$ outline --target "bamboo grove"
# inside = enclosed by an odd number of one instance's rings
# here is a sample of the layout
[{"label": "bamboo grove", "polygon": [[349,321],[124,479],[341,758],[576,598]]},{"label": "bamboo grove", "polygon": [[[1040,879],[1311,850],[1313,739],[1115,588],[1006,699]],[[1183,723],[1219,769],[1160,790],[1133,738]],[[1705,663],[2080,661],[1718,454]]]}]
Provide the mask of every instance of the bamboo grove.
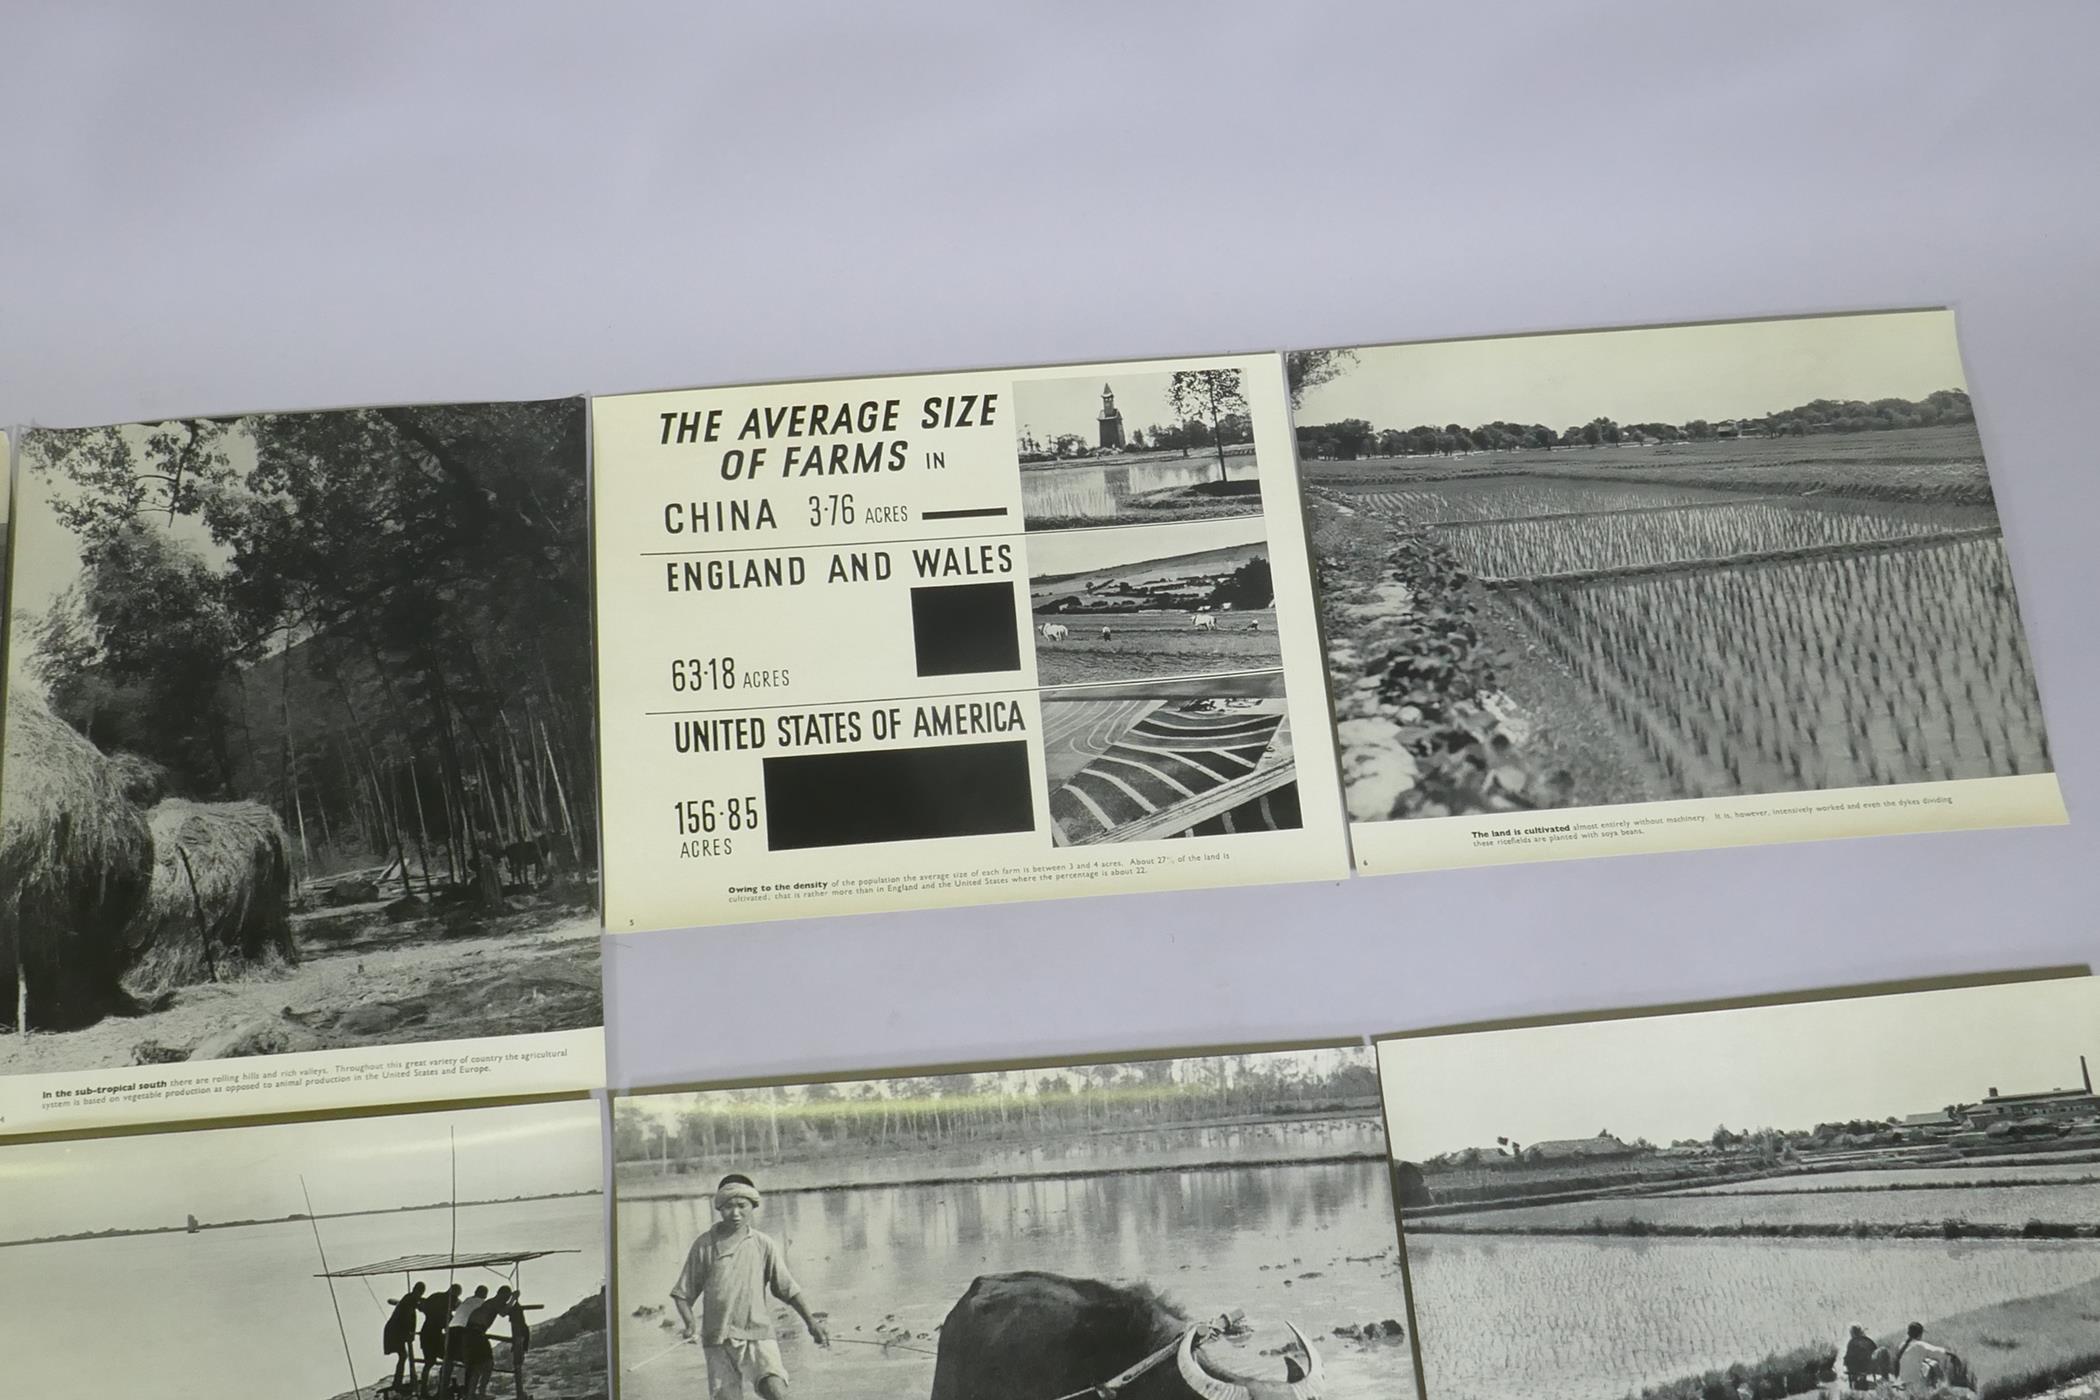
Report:
[{"label": "bamboo grove", "polygon": [[583,405],[563,402],[333,411],[30,434],[25,459],[78,548],[80,573],[44,610],[18,620],[15,634],[55,711],[109,755],[131,755],[159,790],[206,801],[253,797],[282,816],[305,878],[382,866],[405,894],[476,880],[495,899],[494,854],[517,840],[543,840],[554,863],[582,874],[595,865],[596,821]]}]

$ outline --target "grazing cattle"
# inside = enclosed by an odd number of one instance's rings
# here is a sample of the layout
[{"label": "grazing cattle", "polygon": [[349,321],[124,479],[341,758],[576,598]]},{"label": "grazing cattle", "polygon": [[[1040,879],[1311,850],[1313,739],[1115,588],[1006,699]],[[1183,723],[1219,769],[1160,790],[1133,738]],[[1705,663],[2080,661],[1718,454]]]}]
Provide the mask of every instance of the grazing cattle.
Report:
[{"label": "grazing cattle", "polygon": [[1199,614],[1193,618],[1193,625],[1195,630],[1206,630],[1215,631],[1217,627],[1217,619],[1215,615]]},{"label": "grazing cattle", "polygon": [[1041,633],[1044,640],[1049,641],[1057,641],[1066,640],[1069,636],[1069,627],[1064,624],[1044,623],[1041,628]]},{"label": "grazing cattle", "polygon": [[507,869],[511,883],[528,883],[536,888],[543,879],[550,848],[546,838],[535,836],[509,843],[501,849],[500,855]]},{"label": "grazing cattle", "polygon": [[1116,1387],[1117,1400],[1320,1400],[1324,1376],[1319,1353],[1294,1325],[1289,1326],[1304,1360],[1285,1350],[1282,1380],[1236,1375],[1203,1358],[1201,1331],[1185,1314],[1150,1290],[1031,1271],[979,1276],[949,1312],[940,1329],[931,1400],[1047,1400],[1088,1393],[1156,1356],[1155,1364]]}]

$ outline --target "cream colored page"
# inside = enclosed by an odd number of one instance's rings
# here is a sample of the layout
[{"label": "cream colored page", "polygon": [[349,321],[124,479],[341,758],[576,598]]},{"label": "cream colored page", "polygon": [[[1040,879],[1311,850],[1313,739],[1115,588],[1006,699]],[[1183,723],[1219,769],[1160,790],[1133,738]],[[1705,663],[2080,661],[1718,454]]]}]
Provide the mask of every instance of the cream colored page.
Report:
[{"label": "cream colored page", "polygon": [[586,1089],[605,1077],[595,860],[585,405],[571,401],[367,409],[26,432],[20,439],[10,578],[12,614],[0,820],[0,1135]]},{"label": "cream colored page", "polygon": [[596,554],[606,838],[605,912],[609,931],[1052,896],[1341,876],[1347,867],[1302,528],[1296,502],[1279,359],[1258,356],[685,391],[594,400]]},{"label": "cream colored page", "polygon": [[1862,1391],[1882,1372],[1873,1352],[1900,1347],[1914,1322],[1929,1348],[1955,1356],[1941,1380],[1989,1395],[2037,1374],[2085,1375],[2094,1368],[2089,1335],[2054,1321],[2092,1308],[2100,1212],[2100,1102],[2091,1081],[2100,1050],[2100,985],[2085,977],[1392,1039],[1378,1043],[1379,1062],[1425,1395],[1463,1400],[1542,1392],[1599,1400],[1644,1394],[1699,1394],[1706,1377],[1725,1371],[1756,1393],[1843,1388],[1852,1327],[1867,1339],[1852,1355]]},{"label": "cream colored page", "polygon": [[1311,531],[1325,569],[1323,606],[1354,859],[1367,872],[2066,820],[1950,311],[1926,311],[1374,347],[1301,356],[1297,426]]}]

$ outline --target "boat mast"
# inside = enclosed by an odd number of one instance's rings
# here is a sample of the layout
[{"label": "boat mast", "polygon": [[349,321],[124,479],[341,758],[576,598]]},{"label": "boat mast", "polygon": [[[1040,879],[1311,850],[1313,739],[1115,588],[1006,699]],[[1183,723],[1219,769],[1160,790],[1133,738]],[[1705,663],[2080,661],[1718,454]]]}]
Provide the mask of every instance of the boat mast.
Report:
[{"label": "boat mast", "polygon": [[362,1400],[362,1391],[356,1379],[355,1365],[347,1338],[347,1331],[341,1315],[339,1302],[333,1284],[310,1196],[302,1173],[299,1179],[308,1219],[314,1235],[324,1277],[327,1281],[346,1361],[352,1382],[353,1394]]}]

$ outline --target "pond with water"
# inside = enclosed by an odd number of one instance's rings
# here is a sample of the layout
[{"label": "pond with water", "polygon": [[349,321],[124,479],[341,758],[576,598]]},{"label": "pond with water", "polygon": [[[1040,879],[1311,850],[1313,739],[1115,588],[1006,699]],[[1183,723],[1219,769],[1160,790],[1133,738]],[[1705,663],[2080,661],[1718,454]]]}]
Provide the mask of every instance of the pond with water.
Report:
[{"label": "pond with water", "polygon": [[[1097,520],[1103,523],[1143,520],[1156,513],[1129,504],[1130,497],[1219,481],[1219,468],[1215,456],[1194,455],[1143,461],[1121,461],[1113,458],[1067,464],[1024,467],[1021,473],[1024,513],[1027,520]],[[1225,480],[1241,482],[1258,479],[1257,461],[1253,453],[1227,453]]]},{"label": "pond with water", "polygon": [[[1257,1333],[1242,1349],[1223,1353],[1233,1369],[1281,1376],[1281,1362],[1258,1352],[1280,1344],[1285,1319],[1293,1320],[1320,1344],[1336,1400],[1411,1400],[1414,1390],[1405,1342],[1369,1345],[1330,1336],[1336,1326],[1405,1317],[1386,1170],[1379,1160],[1267,1166],[1122,1172],[1048,1179],[976,1180],[769,1195],[757,1225],[781,1241],[798,1280],[842,1343],[821,1354],[783,1310],[779,1335],[800,1400],[920,1399],[930,1392],[933,1357],[865,1345],[886,1317],[926,1336],[909,1344],[932,1352],[935,1328],[977,1275],[1027,1269],[1155,1285],[1197,1320],[1243,1308]],[[667,1295],[690,1243],[713,1220],[706,1200],[622,1200],[616,1210],[620,1361],[643,1369],[622,1376],[623,1400],[688,1400],[704,1386],[704,1359],[696,1348],[668,1353]]]}]

